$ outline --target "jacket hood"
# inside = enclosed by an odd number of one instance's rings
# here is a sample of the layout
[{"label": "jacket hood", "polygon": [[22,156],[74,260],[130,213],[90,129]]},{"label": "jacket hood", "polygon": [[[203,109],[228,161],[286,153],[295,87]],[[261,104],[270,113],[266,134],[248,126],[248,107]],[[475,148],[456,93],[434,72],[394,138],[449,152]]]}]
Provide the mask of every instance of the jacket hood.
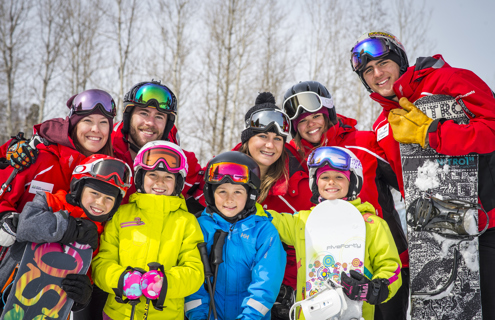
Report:
[{"label": "jacket hood", "polygon": [[34,126],[34,133],[36,133],[50,142],[54,143],[76,150],[76,149],[70,137],[69,130],[69,117],[64,119],[60,118],[56,118],[45,121],[42,123]]},{"label": "jacket hood", "polygon": [[407,68],[407,70],[399,80],[395,82],[394,86],[394,90],[396,94],[399,99],[404,96],[409,97],[413,96],[413,95],[420,85],[423,79],[423,78],[440,69],[451,68],[451,66],[447,63],[446,63],[441,55],[435,55],[432,57],[421,57],[417,59],[415,66]]},{"label": "jacket hood", "polygon": [[[416,60],[416,64],[408,68],[406,72],[394,83],[394,91],[399,100],[403,96],[411,97],[420,84],[423,78],[441,68],[452,68],[449,64],[445,62],[441,55],[435,55],[432,57],[421,57]],[[370,94],[370,98],[379,103],[387,114],[390,110],[401,107],[398,102],[384,97],[377,93],[374,92]]]},{"label": "jacket hood", "polygon": [[146,211],[163,212],[164,214],[175,211],[181,209],[185,211],[188,211],[184,197],[181,193],[179,196],[168,196],[139,193],[136,192],[129,197],[129,203],[135,203],[139,209]]},{"label": "jacket hood", "polygon": [[352,204],[362,213],[366,213],[364,212],[375,214],[375,209],[371,203],[367,202],[362,203],[360,198],[356,198],[355,200],[351,201],[348,202]]}]

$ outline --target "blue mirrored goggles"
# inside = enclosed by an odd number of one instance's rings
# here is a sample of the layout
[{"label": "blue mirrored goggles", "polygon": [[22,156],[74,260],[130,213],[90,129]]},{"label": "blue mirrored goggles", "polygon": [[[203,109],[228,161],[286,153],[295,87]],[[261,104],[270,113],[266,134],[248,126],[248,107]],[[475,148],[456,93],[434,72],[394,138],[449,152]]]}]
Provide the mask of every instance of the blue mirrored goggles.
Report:
[{"label": "blue mirrored goggles", "polygon": [[309,168],[314,167],[321,167],[326,163],[332,168],[338,170],[345,171],[350,170],[351,166],[351,156],[341,149],[333,147],[321,147],[316,149],[309,155],[307,164]]},{"label": "blue mirrored goggles", "polygon": [[386,39],[380,38],[369,38],[360,42],[354,46],[351,50],[351,64],[354,71],[358,71],[366,65],[368,61],[368,58],[374,58],[374,59],[382,57],[386,55],[390,52],[390,48]]}]

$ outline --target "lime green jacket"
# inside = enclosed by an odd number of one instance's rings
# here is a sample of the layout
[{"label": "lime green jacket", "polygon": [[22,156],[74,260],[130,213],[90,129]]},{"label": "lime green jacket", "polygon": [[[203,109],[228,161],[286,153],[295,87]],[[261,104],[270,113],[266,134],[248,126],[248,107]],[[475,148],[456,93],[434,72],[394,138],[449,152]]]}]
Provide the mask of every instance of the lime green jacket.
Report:
[{"label": "lime green jacket", "polygon": [[[134,193],[130,197],[129,204],[121,206],[112,219],[106,225],[100,240],[99,252],[92,262],[93,278],[97,286],[109,293],[104,309],[105,313],[112,319],[130,319],[131,305],[118,303],[115,299],[114,288],[118,288],[118,282],[121,275],[128,266],[141,268],[148,271],[148,263],[157,262],[163,265],[168,283],[167,292],[163,311],[157,311],[150,305],[148,319],[184,319],[184,298],[198,290],[204,281],[204,271],[197,245],[204,240],[199,224],[194,216],[188,212],[183,196],[161,196],[149,194]],[[135,319],[142,319],[147,299],[142,295],[141,302],[136,306]]]},{"label": "lime green jacket", "polygon": [[[376,278],[387,279],[390,281],[388,297],[386,301],[393,297],[402,284],[400,273],[401,264],[397,248],[389,228],[386,222],[374,214],[375,210],[373,206],[368,202],[362,203],[359,198],[350,202],[360,211],[365,221],[366,229],[366,241],[364,271],[366,277],[371,280]],[[296,253],[297,269],[297,283],[296,302],[304,299],[306,280],[305,260],[306,256],[305,247],[305,225],[308,218],[314,207],[309,210],[301,211],[293,215],[288,213],[279,213],[269,210],[273,217],[272,221],[279,233],[282,242],[295,247]],[[363,316],[366,320],[370,320],[374,319],[374,306],[364,302],[363,307]],[[298,311],[298,319],[305,319],[303,313]]]}]

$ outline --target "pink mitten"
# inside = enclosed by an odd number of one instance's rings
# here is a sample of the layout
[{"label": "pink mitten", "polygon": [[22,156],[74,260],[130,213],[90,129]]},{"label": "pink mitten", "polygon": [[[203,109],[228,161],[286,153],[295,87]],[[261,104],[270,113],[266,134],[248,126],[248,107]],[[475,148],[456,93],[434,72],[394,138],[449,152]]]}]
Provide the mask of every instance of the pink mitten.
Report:
[{"label": "pink mitten", "polygon": [[142,295],[142,291],[140,286],[141,282],[142,273],[136,270],[132,271],[128,271],[124,277],[124,283],[123,287],[124,295],[129,299],[134,300],[132,299],[137,299]]},{"label": "pink mitten", "polygon": [[157,270],[152,270],[145,273],[141,278],[141,290],[143,295],[149,299],[158,299],[162,286],[163,280],[163,276],[164,276],[162,272]]}]

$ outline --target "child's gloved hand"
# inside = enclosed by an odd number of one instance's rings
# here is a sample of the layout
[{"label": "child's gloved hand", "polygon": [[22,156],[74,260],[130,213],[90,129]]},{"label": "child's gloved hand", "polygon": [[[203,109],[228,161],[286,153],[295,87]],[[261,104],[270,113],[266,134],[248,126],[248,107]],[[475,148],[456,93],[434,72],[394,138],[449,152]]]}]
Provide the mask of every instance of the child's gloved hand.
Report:
[{"label": "child's gloved hand", "polygon": [[74,242],[77,242],[81,244],[86,244],[90,245],[93,250],[96,250],[98,246],[98,236],[97,227],[94,222],[87,219],[76,219],[69,216],[67,229],[64,234],[62,238],[59,242],[63,244],[70,244]]},{"label": "child's gloved hand", "polygon": [[[68,274],[65,279],[62,280],[62,289],[67,293],[67,297],[73,299],[75,303],[80,305],[82,307],[88,304],[91,298],[92,292],[92,285],[90,280],[88,276],[84,274]],[[76,309],[83,309],[76,306]]]},{"label": "child's gloved hand", "polygon": [[341,284],[343,287],[345,293],[351,300],[366,301],[373,305],[379,304],[386,300],[389,294],[388,287],[388,280],[382,279],[375,279],[371,281],[369,280],[363,275],[351,269],[350,273],[350,277],[344,272],[341,273]]},{"label": "child's gloved hand", "polygon": [[134,271],[127,271],[125,275],[124,276],[123,293],[127,298],[132,300],[137,299],[142,295],[141,285],[141,281],[142,273],[136,270],[132,270]]},{"label": "child's gloved hand", "polygon": [[158,299],[162,287],[164,274],[162,272],[157,270],[152,270],[145,273],[141,278],[141,289],[144,296],[151,300]]},{"label": "child's gloved hand", "polygon": [[19,214],[15,212],[9,212],[4,214],[4,215],[0,220],[0,246],[9,247],[13,245],[16,240],[16,235],[17,227],[19,216]]}]

